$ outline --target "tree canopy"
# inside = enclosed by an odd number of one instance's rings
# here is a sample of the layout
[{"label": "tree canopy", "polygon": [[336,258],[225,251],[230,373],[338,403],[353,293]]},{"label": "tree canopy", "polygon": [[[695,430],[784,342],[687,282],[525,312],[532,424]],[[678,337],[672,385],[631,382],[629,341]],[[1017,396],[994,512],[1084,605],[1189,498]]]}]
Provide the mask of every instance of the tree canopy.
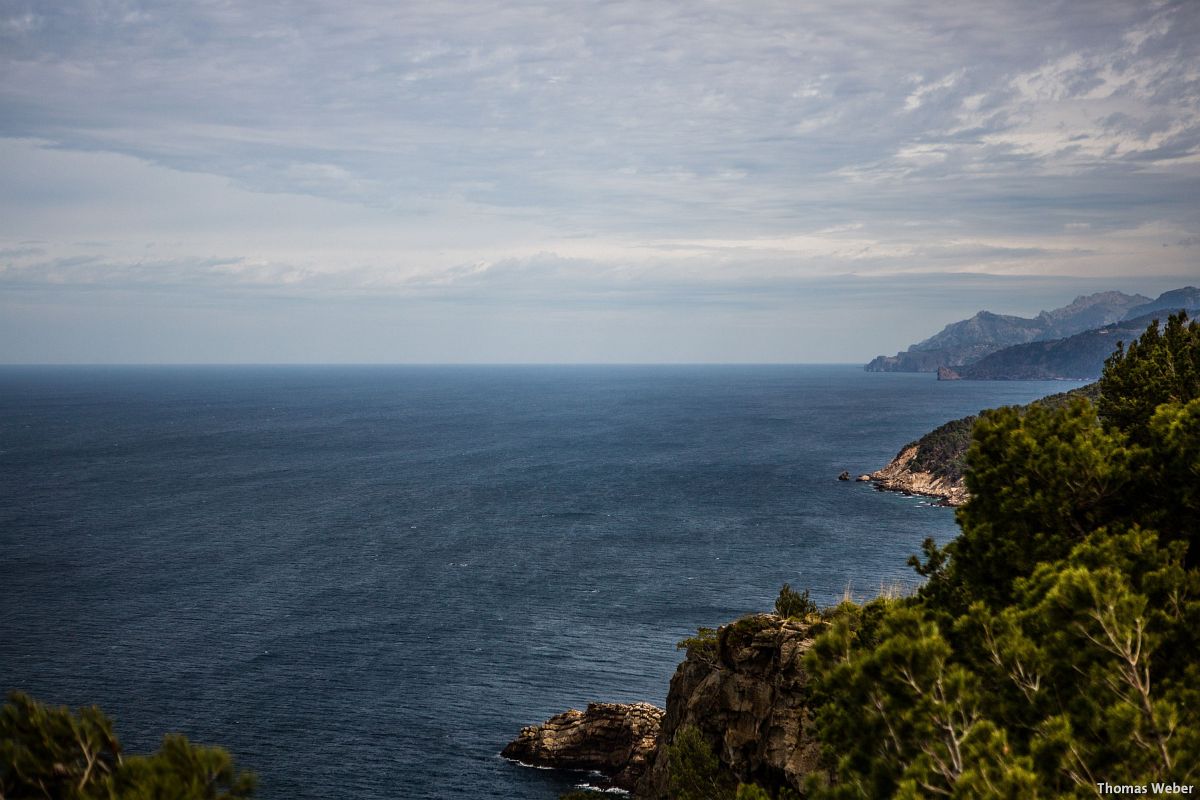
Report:
[{"label": "tree canopy", "polygon": [[1096,797],[1099,784],[1193,783],[1200,775],[1200,573],[1200,327],[1180,313],[1119,350],[1107,362],[1098,403],[1079,398],[1060,406],[989,410],[977,421],[967,459],[970,501],[957,512],[962,535],[942,550],[929,541],[913,565],[929,580],[916,597],[842,606],[807,657],[829,774],[811,780],[810,795],[819,798],[943,797],[958,798]]}]

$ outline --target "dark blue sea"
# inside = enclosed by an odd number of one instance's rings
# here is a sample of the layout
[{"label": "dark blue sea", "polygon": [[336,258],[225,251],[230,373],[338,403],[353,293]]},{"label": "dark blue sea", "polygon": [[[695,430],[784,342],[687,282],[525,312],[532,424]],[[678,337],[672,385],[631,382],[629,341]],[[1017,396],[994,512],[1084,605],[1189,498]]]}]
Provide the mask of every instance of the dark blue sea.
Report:
[{"label": "dark blue sea", "polygon": [[904,562],[927,535],[945,541],[956,533],[952,511],[835,478],[880,468],[906,443],[944,421],[994,405],[1023,402],[1070,386],[1043,382],[937,382],[931,375],[869,374],[854,366],[570,367],[0,367],[0,690],[22,689],[55,704],[98,704],[113,716],[128,750],[150,751],[168,730],[226,747],[261,779],[261,798],[553,798],[581,780],[577,775],[517,767],[496,755],[521,726],[593,700],[664,702],[680,639],[696,630],[770,607],[782,582],[809,588],[821,603],[915,578]]}]

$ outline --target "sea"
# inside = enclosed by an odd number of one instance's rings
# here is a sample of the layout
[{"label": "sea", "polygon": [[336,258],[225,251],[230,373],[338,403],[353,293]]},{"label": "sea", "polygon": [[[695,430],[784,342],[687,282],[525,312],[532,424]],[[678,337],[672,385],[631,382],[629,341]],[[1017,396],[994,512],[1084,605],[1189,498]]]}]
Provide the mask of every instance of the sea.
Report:
[{"label": "sea", "polygon": [[264,800],[346,797],[368,800],[470,798],[552,800],[589,776],[517,766],[497,754],[522,727],[590,701],[664,701],[684,636],[770,607],[785,581],[824,604],[915,587],[918,578],[904,563],[928,535],[943,543],[957,534],[953,510],[836,477],[880,469],[905,444],[951,418],[1072,388],[1061,382],[937,382],[931,374],[868,374],[857,365],[812,366],[336,366],[0,367],[0,691],[22,690],[50,704],[104,708],[129,752],[152,752],[166,731],[229,749],[238,765],[257,772]]}]

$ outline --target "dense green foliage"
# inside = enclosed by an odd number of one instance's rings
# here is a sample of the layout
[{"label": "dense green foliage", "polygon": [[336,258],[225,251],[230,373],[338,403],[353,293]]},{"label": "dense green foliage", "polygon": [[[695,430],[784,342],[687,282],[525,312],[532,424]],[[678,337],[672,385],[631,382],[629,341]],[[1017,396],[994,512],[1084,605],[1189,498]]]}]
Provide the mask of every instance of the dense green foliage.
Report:
[{"label": "dense green foliage", "polygon": [[984,412],[974,428],[966,476],[972,499],[957,512],[962,535],[942,550],[927,541],[923,558],[912,562],[929,580],[917,597],[838,606],[806,658],[829,775],[811,782],[809,796],[821,798],[945,797],[960,798],[1096,797],[1098,784],[1194,783],[1200,776],[1200,543],[1200,328],[1179,315],[1108,359],[1097,406],[1085,398]]},{"label": "dense green foliage", "polygon": [[125,756],[109,719],[96,707],[83,708],[75,716],[65,708],[50,708],[16,691],[0,712],[0,799],[39,798],[43,800],[234,800],[253,796],[254,775],[236,770],[228,753],[219,748],[194,746],[183,736],[167,735],[159,752],[148,756]]},{"label": "dense green foliage", "polygon": [[1140,338],[1130,343],[1127,349],[1119,343],[1117,350],[1108,360],[1100,384],[1101,392],[1098,407],[1107,427],[1121,431],[1134,443],[1145,444],[1151,440],[1150,423],[1160,405],[1166,403],[1181,404],[1200,395],[1200,323],[1194,320],[1188,325],[1185,313],[1171,315],[1161,332],[1156,324],[1152,324]]}]

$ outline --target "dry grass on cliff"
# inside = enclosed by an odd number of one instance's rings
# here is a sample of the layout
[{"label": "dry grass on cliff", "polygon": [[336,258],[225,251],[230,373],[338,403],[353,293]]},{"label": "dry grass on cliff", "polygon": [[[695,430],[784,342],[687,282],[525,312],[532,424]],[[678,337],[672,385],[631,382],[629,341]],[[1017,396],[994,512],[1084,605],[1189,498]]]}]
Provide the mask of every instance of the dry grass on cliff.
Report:
[{"label": "dry grass on cliff", "polygon": [[875,599],[896,600],[910,597],[915,595],[922,582],[896,579],[889,581],[880,581],[873,594],[867,593],[856,593],[853,588],[852,581],[847,579],[840,602],[845,603],[862,604]]}]

